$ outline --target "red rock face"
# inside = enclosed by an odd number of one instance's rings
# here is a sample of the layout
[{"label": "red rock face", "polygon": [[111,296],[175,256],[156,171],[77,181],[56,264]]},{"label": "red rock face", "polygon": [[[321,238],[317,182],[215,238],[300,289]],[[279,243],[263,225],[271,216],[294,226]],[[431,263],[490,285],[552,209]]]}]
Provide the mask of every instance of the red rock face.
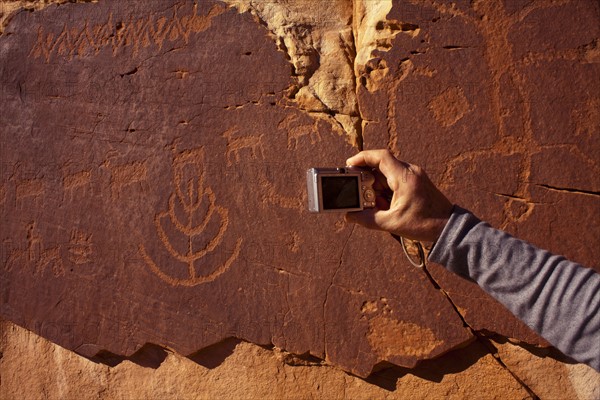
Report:
[{"label": "red rock face", "polygon": [[286,95],[293,82],[290,66],[265,29],[250,16],[211,2],[185,3],[107,1],[96,4],[51,6],[39,12],[17,14],[0,40],[2,88],[2,316],[87,357],[130,356],[147,343],[167,346],[186,356],[231,336],[260,344],[272,344],[298,354],[309,353],[364,377],[382,360],[411,367],[420,359],[433,357],[472,339],[442,294],[405,261],[395,241],[384,234],[345,225],[340,216],[311,215],[306,211],[305,170],[311,166],[340,164],[355,151],[328,121],[297,109]]},{"label": "red rock face", "polygon": [[[341,216],[307,213],[304,176],[307,167],[339,165],[355,151],[334,119],[292,99],[299,83],[288,60],[259,19],[216,2],[153,1],[50,6],[41,11],[18,13],[0,38],[2,178],[0,201],[2,212],[1,316],[81,354],[110,362],[111,357],[129,357],[149,342],[195,358],[198,351],[230,337],[318,357],[363,377],[388,362],[408,368],[473,340],[461,317],[475,330],[490,331],[536,344],[543,341],[475,286],[431,264],[431,273],[453,302],[432,285],[424,273],[408,264],[398,244],[388,235],[345,224]],[[598,265],[599,160],[598,6],[592,1],[554,4],[507,2],[444,3],[396,1],[387,19],[397,32],[387,52],[378,51],[358,81],[357,97],[364,128],[362,138],[365,148],[390,147],[407,160],[424,166],[450,197],[498,227],[590,266]],[[563,30],[556,22],[577,21]]]},{"label": "red rock face", "polygon": [[[600,61],[598,57],[599,9],[595,1],[580,1],[559,3],[514,1],[494,2],[436,2],[396,1],[388,18],[404,22],[389,51],[379,53],[362,78],[363,86],[359,92],[359,103],[365,120],[364,143],[369,148],[390,147],[404,159],[423,166],[449,197],[491,223],[529,241],[588,266],[598,268],[600,228],[597,223],[600,212],[599,125]],[[489,330],[532,343],[544,343],[474,285],[449,274],[443,267],[432,265],[432,273],[461,311],[468,324],[478,330]]]}]

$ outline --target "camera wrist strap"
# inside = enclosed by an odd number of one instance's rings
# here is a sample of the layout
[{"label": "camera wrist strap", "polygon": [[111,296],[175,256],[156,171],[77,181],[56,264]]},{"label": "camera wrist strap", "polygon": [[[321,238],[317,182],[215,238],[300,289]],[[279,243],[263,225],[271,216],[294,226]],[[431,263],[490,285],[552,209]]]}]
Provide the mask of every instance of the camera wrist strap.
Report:
[{"label": "camera wrist strap", "polygon": [[416,256],[411,256],[406,243],[407,239],[403,237],[398,235],[392,234],[392,235],[401,245],[405,255],[410,263],[414,266],[418,268],[425,268],[425,256],[422,244],[418,241],[411,241],[413,246],[415,247],[417,252]]}]

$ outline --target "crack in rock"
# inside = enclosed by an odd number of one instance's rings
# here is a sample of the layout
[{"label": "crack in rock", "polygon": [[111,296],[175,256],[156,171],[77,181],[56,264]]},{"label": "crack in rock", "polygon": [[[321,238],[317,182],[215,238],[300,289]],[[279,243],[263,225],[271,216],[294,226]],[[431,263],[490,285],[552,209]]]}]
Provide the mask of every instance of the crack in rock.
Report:
[{"label": "crack in rock", "polygon": [[587,195],[596,196],[600,196],[600,192],[573,188],[569,188],[559,187],[554,186],[545,184],[538,184],[537,186],[553,191],[563,192],[576,194]]},{"label": "crack in rock", "polygon": [[[291,75],[294,81],[288,95],[296,104],[299,109],[313,113],[325,113],[325,119],[332,124],[331,117],[341,126],[353,146],[358,147],[361,125],[355,86],[353,67],[355,55],[354,38],[351,26],[352,16],[352,4],[342,0],[336,0],[328,2],[316,2],[312,0],[283,0],[279,2],[269,2],[250,0],[223,0],[240,12],[249,12],[263,25],[267,27],[278,47],[286,56],[292,67]],[[322,18],[323,14],[330,17]]]},{"label": "crack in rock", "polygon": [[329,293],[330,289],[334,286],[335,279],[338,273],[342,267],[344,253],[357,225],[353,225],[351,230],[347,237],[341,250],[340,255],[339,263],[334,272],[332,276],[329,284],[325,292],[325,298],[323,302],[322,310],[323,324],[323,349],[325,361],[327,358],[327,328],[326,313],[327,303],[329,299]]},{"label": "crack in rock", "polygon": [[422,269],[427,278],[434,287],[440,291],[450,304],[467,329],[472,333],[476,340],[483,344],[488,350],[497,363],[504,369],[531,395],[533,399],[540,399],[529,386],[520,378],[503,362],[498,353],[498,351],[492,343],[480,332],[474,329],[466,320],[460,309],[451,298],[447,291],[442,288],[428,270],[426,264],[421,268]]},{"label": "crack in rock", "polygon": [[278,46],[292,65],[292,76],[295,81],[287,95],[296,102],[298,108],[318,117],[320,112],[325,120],[342,128],[350,144],[362,150],[362,128],[364,122],[359,109],[357,91],[361,81],[359,77],[369,73],[367,66],[375,50],[386,51],[391,47],[391,39],[399,33],[404,32],[414,36],[420,32],[417,26],[385,20],[392,7],[392,0],[374,2],[368,0],[316,2],[312,0],[282,0],[278,2],[268,2],[253,0],[223,0],[240,12],[249,12],[263,25],[267,28]]}]

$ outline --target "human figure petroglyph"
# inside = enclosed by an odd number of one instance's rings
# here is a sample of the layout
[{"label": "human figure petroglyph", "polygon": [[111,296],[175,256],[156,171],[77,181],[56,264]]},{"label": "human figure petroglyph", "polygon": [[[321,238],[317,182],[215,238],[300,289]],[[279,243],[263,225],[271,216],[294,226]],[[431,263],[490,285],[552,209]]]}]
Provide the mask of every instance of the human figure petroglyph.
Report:
[{"label": "human figure petroglyph", "polygon": [[34,276],[43,274],[45,270],[49,267],[55,277],[61,276],[65,274],[65,270],[60,250],[60,246],[49,247],[45,247],[43,240],[36,227],[35,221],[26,226],[26,236],[27,244],[25,249],[16,247],[8,249],[8,255],[4,267],[5,271],[10,271],[14,268],[20,266],[31,271]]},{"label": "human figure petroglyph", "polygon": [[49,266],[51,266],[52,274],[56,277],[64,275],[65,271],[60,253],[60,247],[45,248],[42,239],[37,231],[34,221],[27,226],[27,237],[28,245],[26,255],[26,264],[34,267],[34,275],[41,274]]},{"label": "human figure petroglyph", "polygon": [[[485,43],[483,57],[490,73],[490,81],[484,84],[489,85],[491,119],[497,127],[499,139],[491,148],[463,152],[446,161],[447,166],[440,181],[446,184],[454,179],[454,167],[464,160],[467,154],[473,160],[479,156],[488,156],[491,152],[504,155],[518,153],[524,155],[520,164],[520,174],[527,177],[531,172],[532,156],[541,150],[541,145],[534,135],[532,101],[527,74],[522,71],[529,63],[549,61],[559,58],[574,59],[577,51],[562,51],[558,53],[551,49],[542,53],[529,54],[520,60],[516,59],[510,38],[512,31],[536,10],[551,9],[569,4],[572,0],[560,0],[553,2],[533,2],[516,13],[510,13],[503,2],[474,2],[469,11],[438,1],[432,1],[426,4],[415,0],[409,2],[437,14],[466,21],[475,27]],[[388,110],[387,115],[389,138],[388,146],[395,151],[399,151],[399,131],[396,125],[396,113],[402,102],[397,97],[407,90],[403,80],[417,72],[411,59],[402,62],[388,87]],[[527,179],[520,179],[512,197],[507,197],[503,209],[503,221],[499,227],[504,230],[511,223],[525,221],[532,212],[513,212],[521,209],[521,203],[531,197],[530,184]],[[455,100],[451,102],[454,109],[454,115],[444,120],[437,118],[441,125],[449,128],[470,111],[469,100],[470,95],[477,87],[470,88],[464,82],[456,87]],[[507,123],[506,110],[513,108],[512,118],[521,122],[523,139],[516,141],[511,138],[512,134]],[[506,104],[505,90],[513,90],[518,96],[519,104]],[[449,46],[446,51],[463,51],[461,46]],[[435,96],[429,101],[430,110],[435,104]],[[447,88],[435,94],[439,98]],[[528,209],[533,209],[535,204],[528,204]],[[477,16],[485,14],[486,18],[481,18]]]},{"label": "human figure petroglyph", "polygon": [[[151,258],[143,244],[139,245],[140,254],[150,269],[163,281],[173,286],[193,286],[213,280],[230,268],[234,260],[238,257],[241,247],[242,239],[238,238],[230,256],[219,265],[202,268],[204,272],[198,272],[199,267],[196,262],[216,251],[217,247],[222,247],[224,236],[229,226],[229,215],[227,209],[216,204],[216,197],[211,187],[205,187],[204,178],[205,174],[203,169],[204,155],[203,147],[184,151],[176,155],[172,164],[174,189],[168,201],[168,210],[157,213],[154,219],[155,227],[159,238],[164,247],[173,258],[187,266],[187,278],[176,278],[163,271]],[[186,238],[187,244],[185,252],[178,250],[176,242],[169,235],[163,225],[168,223],[172,224],[180,235]],[[215,217],[219,222],[217,232],[205,234],[211,221],[215,221]],[[209,239],[205,245],[199,248],[195,248],[195,239]],[[181,214],[176,213],[176,208],[183,208],[185,221],[181,219]]]},{"label": "human figure petroglyph", "polygon": [[259,158],[264,159],[263,142],[264,133],[256,136],[251,135],[239,136],[235,136],[238,132],[237,128],[230,128],[221,135],[227,139],[226,152],[227,165],[232,166],[232,156],[238,164],[240,161],[240,150],[249,149],[250,158],[254,159]]}]

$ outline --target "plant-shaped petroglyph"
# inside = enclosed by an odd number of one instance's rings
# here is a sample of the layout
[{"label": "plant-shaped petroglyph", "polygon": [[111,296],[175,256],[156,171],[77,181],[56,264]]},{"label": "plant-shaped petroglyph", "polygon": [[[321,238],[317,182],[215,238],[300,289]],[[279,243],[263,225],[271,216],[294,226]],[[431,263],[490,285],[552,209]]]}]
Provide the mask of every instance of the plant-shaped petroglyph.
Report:
[{"label": "plant-shaped petroglyph", "polygon": [[[216,250],[221,244],[228,227],[229,221],[227,209],[216,204],[215,194],[210,187],[205,187],[205,174],[202,167],[204,156],[203,148],[198,148],[181,152],[174,159],[173,166],[174,192],[170,195],[168,210],[156,214],[154,221],[158,237],[165,248],[172,257],[187,266],[187,277],[179,278],[164,272],[151,258],[143,245],[139,245],[141,255],[151,270],[162,280],[173,286],[193,286],[213,280],[226,271],[238,256],[240,251],[242,239],[238,239],[233,250],[227,259],[221,265],[199,268],[198,261]],[[182,242],[175,242],[170,237],[173,233],[183,235],[185,239],[185,251]],[[202,246],[197,245],[198,241],[206,241],[216,224],[218,225],[217,232]],[[170,231],[164,228],[170,223]]]}]

